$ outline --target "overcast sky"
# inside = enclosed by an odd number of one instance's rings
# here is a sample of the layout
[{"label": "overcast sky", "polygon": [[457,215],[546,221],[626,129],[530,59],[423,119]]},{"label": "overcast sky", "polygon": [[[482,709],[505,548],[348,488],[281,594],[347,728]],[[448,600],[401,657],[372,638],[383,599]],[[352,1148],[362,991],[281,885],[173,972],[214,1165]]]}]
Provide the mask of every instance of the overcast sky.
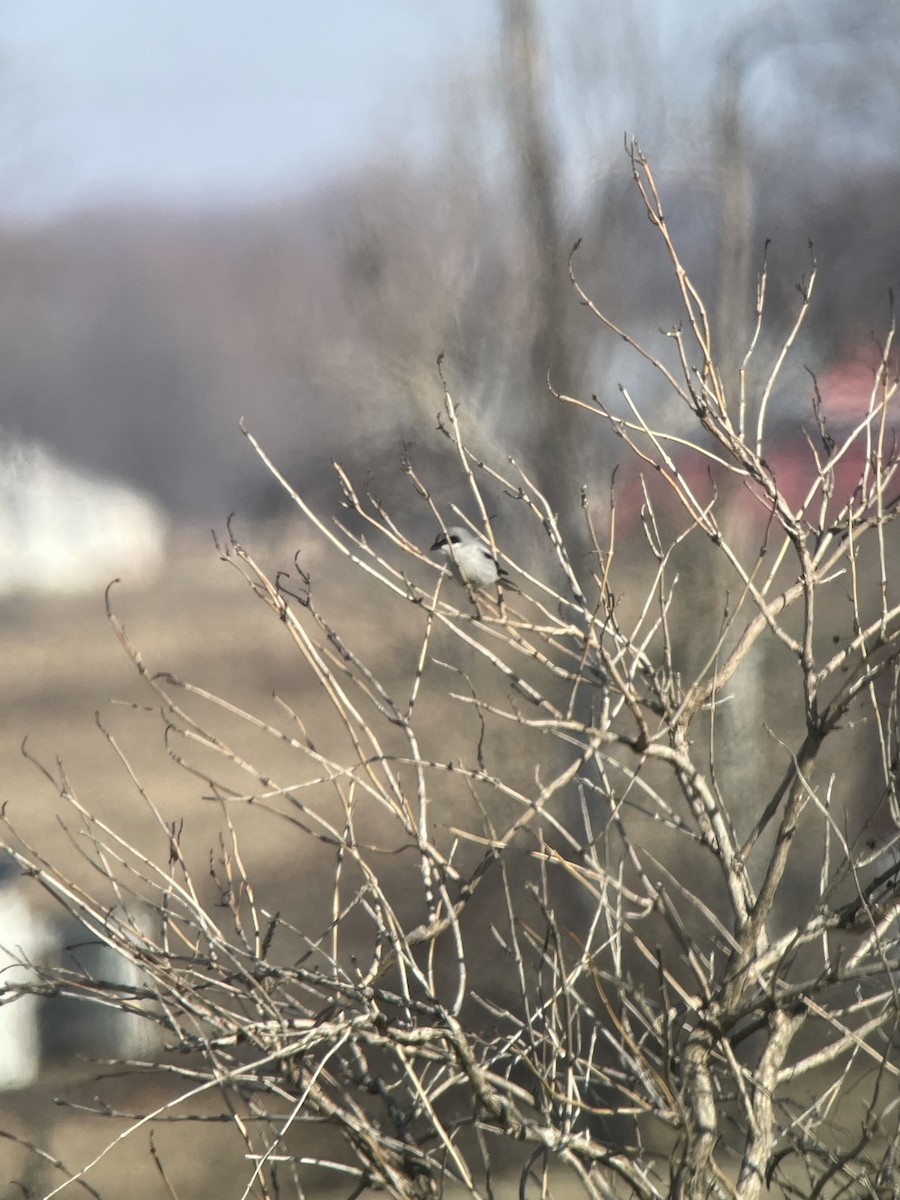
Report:
[{"label": "overcast sky", "polygon": [[493,40],[494,6],[486,0],[461,0],[439,5],[413,0],[340,0],[340,4],[295,0],[5,0],[0,8],[0,113],[3,135],[1,208],[21,212],[54,210],[112,194],[187,199],[295,186],[373,153],[382,139],[423,140],[444,65],[482,56],[485,44]]},{"label": "overcast sky", "polygon": [[[100,200],[233,201],[273,191],[294,191],[398,148],[414,154],[441,146],[436,124],[453,90],[498,77],[491,69],[498,42],[498,0],[153,0],[2,0],[0,7],[0,214],[44,215]],[[607,0],[537,0],[548,43],[552,106],[572,163],[584,162],[586,144],[618,156],[624,132],[636,135],[658,163],[662,146],[690,144],[691,126],[704,126],[714,65],[742,36],[753,49],[744,94],[771,133],[796,107],[777,73],[784,68],[786,46],[796,59],[807,47],[814,56],[800,82],[803,97],[829,77],[831,57],[841,54],[828,31],[828,14],[875,42],[866,52],[874,77],[892,71],[871,61],[878,44],[878,14],[892,6],[876,0],[699,0],[632,0],[613,9]],[[867,81],[856,76],[849,93],[837,87],[818,92],[815,139],[858,100]],[[855,154],[872,115],[863,110],[851,131]],[[787,138],[797,136],[796,121],[785,125]]]},{"label": "overcast sky", "polygon": [[[498,38],[496,0],[252,0],[4,0],[0,8],[0,212],[38,216],[101,199],[238,199],[273,190],[292,190],[378,154],[383,144],[414,152],[434,142],[434,119],[454,82],[489,63]],[[697,57],[698,39],[718,36],[724,19],[708,0],[637,0],[622,9],[612,32],[606,0],[556,0],[539,5],[549,39],[569,61],[551,63],[558,121],[573,136],[584,115],[585,95],[566,93],[566,71],[603,77],[604,105],[593,124],[619,150],[630,103],[639,109],[641,92],[658,95],[657,79],[648,89],[635,76],[643,55],[685,41]],[[672,90],[684,98],[687,81],[697,74],[696,57],[690,71],[673,71]],[[618,88],[625,107],[621,114],[609,103],[610,86]],[[734,0],[727,13],[756,5],[761,0]],[[620,58],[612,60],[614,37],[625,40]]]}]

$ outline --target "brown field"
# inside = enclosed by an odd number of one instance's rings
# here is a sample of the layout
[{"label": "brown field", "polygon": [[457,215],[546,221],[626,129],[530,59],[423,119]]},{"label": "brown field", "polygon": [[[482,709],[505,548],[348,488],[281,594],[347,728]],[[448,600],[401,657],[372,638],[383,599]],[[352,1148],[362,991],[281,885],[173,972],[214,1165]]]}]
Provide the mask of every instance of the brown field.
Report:
[{"label": "brown field", "polygon": [[[106,613],[103,589],[76,596],[14,596],[0,601],[0,651],[6,672],[2,696],[2,798],[14,829],[54,861],[64,856],[79,879],[80,867],[58,819],[69,812],[54,785],[22,752],[22,747],[57,778],[60,766],[81,803],[127,838],[158,837],[158,830],[118,754],[97,724],[109,733],[166,821],[185,821],[185,844],[209,847],[223,823],[208,782],[178,766],[167,749],[159,702],[120,644]],[[206,690],[270,723],[298,732],[279,699],[298,711],[313,680],[277,617],[255,597],[237,571],[221,561],[208,531],[196,530],[180,538],[161,577],[150,583],[121,581],[111,590],[111,606],[140,654],[149,676],[162,671]],[[202,726],[231,739],[231,748],[269,771],[297,772],[296,755],[271,736],[249,734],[246,722],[174,688],[169,691]],[[315,600],[327,607],[345,634],[349,618],[357,634],[366,635],[358,612],[341,599],[340,564],[330,563]],[[250,792],[253,784],[198,745],[174,738],[168,747],[203,772]],[[263,530],[241,531],[248,548],[269,571],[290,567],[295,546]],[[288,856],[283,830],[254,819],[246,849],[252,865],[272,866],[271,855]]]},{"label": "brown field", "polygon": [[[82,596],[11,596],[0,603],[0,642],[6,674],[2,694],[2,804],[14,830],[83,887],[99,883],[82,850],[85,838],[73,807],[59,796],[59,787],[21,753],[22,742],[58,781],[61,770],[82,805],[161,865],[167,861],[169,840],[98,723],[99,718],[165,822],[183,823],[181,843],[199,886],[216,902],[209,869],[226,822],[211,779],[244,793],[261,790],[255,778],[196,741],[167,735],[158,700],[117,640],[100,591]],[[181,534],[162,577],[151,583],[124,581],[113,589],[112,605],[150,673],[166,672],[216,694],[279,729],[300,733],[286,706],[303,716],[320,747],[335,753],[341,733],[306,664],[276,616],[256,598],[236,570],[221,562],[207,530]],[[36,1163],[13,1138],[34,1142],[76,1170],[132,1123],[124,1119],[100,1120],[71,1105],[94,1106],[98,1096],[124,1114],[149,1113],[171,1095],[164,1080],[131,1075],[97,1080],[115,1071],[87,1063],[48,1063],[37,1087],[0,1097],[0,1177],[18,1181],[36,1197],[63,1180],[58,1170]],[[194,1199],[241,1196],[250,1176],[241,1146],[228,1125],[204,1123],[165,1125],[147,1122],[129,1134],[88,1176],[106,1200],[126,1193],[132,1200],[175,1195]],[[315,601],[400,702],[414,674],[422,625],[418,613],[382,590],[367,588],[356,569],[333,555],[326,563],[304,549],[303,567],[312,571]],[[242,859],[262,907],[314,928],[324,928],[330,906],[331,852],[272,814],[238,801],[227,808],[239,832]],[[274,733],[254,729],[240,716],[174,687],[169,691],[202,728],[214,732],[240,759],[262,768],[276,789],[309,779],[311,765]],[[447,675],[434,674],[417,710],[432,751],[442,762],[455,757],[460,743],[478,741],[478,727],[457,714],[449,725],[442,707]],[[301,534],[291,525],[285,530],[238,530],[245,546],[269,573],[289,568]],[[489,749],[510,775],[532,775],[535,758],[501,731]],[[772,672],[763,699],[769,713],[790,707],[780,670]],[[444,790],[436,820],[447,827],[461,822],[460,800]],[[753,774],[778,776],[783,766],[771,749],[752,762]],[[149,1152],[151,1128],[173,1191],[167,1190]],[[320,791],[303,795],[306,804],[333,803]],[[169,751],[184,757],[195,773],[174,762]],[[441,657],[439,633],[431,654]],[[86,1194],[75,1184],[65,1194]],[[39,885],[25,881],[37,899]]]},{"label": "brown field", "polygon": [[[79,853],[79,821],[54,784],[22,752],[22,745],[56,777],[63,772],[80,803],[117,832],[165,864],[165,838],[113,747],[97,726],[98,715],[166,821],[184,822],[182,841],[202,888],[224,819],[207,783],[177,765],[167,753],[159,704],[118,641],[106,615],[103,591],[77,596],[17,595],[0,603],[0,644],[5,678],[2,693],[2,803],[14,831],[82,886],[97,886],[98,880]],[[197,530],[181,537],[162,576],[152,583],[122,581],[112,592],[113,605],[150,672],[167,671],[231,700],[266,720],[291,724],[272,696],[275,691],[292,706],[300,706],[308,677],[280,622],[255,598],[237,572],[220,561],[208,531]],[[125,1112],[148,1112],[167,1097],[165,1084],[147,1079],[94,1082],[101,1069],[88,1063],[47,1063],[37,1087],[0,1097],[0,1176],[32,1188],[35,1196],[64,1176],[35,1162],[11,1137],[24,1139],[50,1151],[74,1170],[126,1128],[125,1120],[99,1120],[53,1101],[91,1105],[99,1094]],[[228,1125],[155,1126],[154,1141],[177,1194],[192,1197],[240,1195],[248,1179],[247,1167]],[[249,874],[295,917],[310,899],[311,876],[281,824],[255,809],[243,823],[241,847]],[[168,1194],[148,1151],[149,1125],[127,1138],[89,1177],[104,1196],[154,1197]],[[209,717],[219,736],[229,735],[249,759],[260,757],[269,772],[297,772],[296,756],[268,737],[248,736],[245,723],[194,703],[198,718]],[[246,534],[247,546],[289,569],[294,546],[276,552],[267,530]],[[178,750],[196,764],[205,761],[202,748],[179,745]],[[218,778],[236,775],[213,760],[208,763]],[[35,902],[44,903],[38,884],[24,881]],[[85,1194],[76,1184],[66,1194]]]},{"label": "brown field", "polygon": [[[0,646],[6,671],[2,697],[2,800],[12,829],[78,885],[94,889],[104,886],[82,852],[85,837],[77,814],[60,793],[62,772],[80,805],[163,866],[168,858],[168,840],[98,721],[111,737],[165,822],[184,823],[180,841],[199,888],[215,904],[209,858],[218,856],[225,817],[208,781],[226,782],[237,790],[259,790],[254,780],[199,745],[170,737],[169,745],[200,773],[195,775],[174,762],[167,749],[160,703],[119,642],[106,614],[103,591],[74,596],[12,596],[0,603]],[[299,729],[273,694],[303,716],[319,746],[333,750],[340,733],[306,666],[277,617],[256,598],[236,570],[221,561],[207,529],[182,534],[161,577],[150,583],[124,580],[112,590],[112,606],[150,674],[168,671],[295,735]],[[146,1114],[174,1094],[162,1079],[126,1074],[94,1063],[47,1061],[37,1085],[23,1092],[0,1092],[0,1178],[17,1180],[35,1196],[62,1182],[63,1174],[25,1151],[17,1138],[45,1149],[75,1171],[134,1122],[91,1116],[98,1097],[122,1113]],[[131,1200],[170,1196],[149,1151],[151,1134],[176,1196],[193,1198],[240,1196],[250,1177],[242,1148],[229,1125],[192,1122],[172,1125],[149,1122],[129,1134],[87,1176],[105,1199],[127,1194]],[[325,926],[330,906],[332,854],[269,813],[239,802],[228,807],[240,837],[241,856],[261,907],[315,929]],[[312,570],[315,601],[384,681],[402,697],[414,673],[421,628],[407,606],[378,589],[359,602],[366,585],[356,570],[333,555],[324,566],[304,549],[303,568]],[[176,689],[171,693],[199,722],[281,785],[297,782],[311,769],[294,750],[236,716]],[[297,531],[238,530],[245,546],[269,572],[291,568]],[[455,741],[478,731],[442,728],[439,745],[448,759]],[[19,882],[48,912],[55,911],[36,881]],[[438,698],[422,697],[419,710],[425,721]],[[24,739],[28,751],[55,779],[51,779],[21,752]],[[392,632],[389,641],[377,631],[385,622]],[[320,792],[304,801],[330,803]],[[84,1194],[76,1183],[63,1194]]]}]

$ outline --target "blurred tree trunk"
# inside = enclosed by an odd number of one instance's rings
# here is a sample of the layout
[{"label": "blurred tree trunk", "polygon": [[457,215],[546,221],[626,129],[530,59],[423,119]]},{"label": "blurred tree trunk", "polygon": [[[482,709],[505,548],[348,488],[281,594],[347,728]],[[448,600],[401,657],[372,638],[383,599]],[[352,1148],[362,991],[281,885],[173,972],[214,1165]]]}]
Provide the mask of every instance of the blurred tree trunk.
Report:
[{"label": "blurred tree trunk", "polygon": [[[748,153],[744,92],[748,48],[753,44],[737,38],[722,58],[718,72],[720,102],[714,116],[714,152],[721,174],[719,227],[720,237],[716,259],[718,282],[713,329],[713,349],[731,412],[737,412],[740,367],[751,338],[755,287],[752,254],[754,200]],[[758,644],[732,680],[732,704],[723,705],[717,716],[721,730],[719,771],[729,787],[752,790],[758,768],[755,754],[747,752],[746,731],[751,729],[763,736],[765,695],[765,653]],[[727,534],[740,544],[747,513],[739,501],[731,505]],[[721,556],[715,556],[715,582],[710,590],[734,588],[736,584]],[[709,611],[709,620],[721,620],[721,613]],[[764,753],[764,747],[753,746]]]},{"label": "blurred tree trunk", "polygon": [[[527,293],[518,298],[531,342],[522,374],[523,395],[513,398],[512,414],[537,467],[540,485],[558,512],[577,498],[577,481],[571,472],[579,467],[580,445],[574,428],[579,414],[570,406],[555,403],[546,388],[548,369],[555,387],[577,392],[580,373],[572,340],[567,334],[567,313],[571,319],[576,309],[568,279],[560,209],[558,153],[547,115],[546,74],[534,0],[500,0],[502,27],[502,68],[507,122],[514,168],[518,173],[518,211],[523,259],[516,274]],[[552,459],[545,450],[553,445]]]},{"label": "blurred tree trunk", "polygon": [[717,254],[719,279],[717,311],[714,326],[720,370],[729,400],[736,399],[740,365],[749,342],[754,291],[751,250],[754,210],[753,190],[747,152],[744,109],[743,105],[745,64],[740,52],[733,48],[724,58],[719,72],[722,88],[717,120],[717,155],[722,177],[720,222],[721,240]]}]

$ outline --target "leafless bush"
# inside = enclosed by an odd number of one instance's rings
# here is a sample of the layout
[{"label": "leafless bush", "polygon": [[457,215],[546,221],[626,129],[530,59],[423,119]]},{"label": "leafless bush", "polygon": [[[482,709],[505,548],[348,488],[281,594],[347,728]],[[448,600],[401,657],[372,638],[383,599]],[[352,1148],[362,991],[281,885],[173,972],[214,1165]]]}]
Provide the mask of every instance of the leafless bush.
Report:
[{"label": "leafless bush", "polygon": [[[132,987],[50,970],[5,992],[46,991],[141,1013],[165,1032],[163,1058],[138,1065],[178,1081],[176,1097],[130,1118],[105,1151],[200,1109],[228,1120],[248,1164],[234,1195],[269,1197],[382,1189],[394,1197],[532,1195],[707,1197],[898,1195],[898,938],[897,669],[900,617],[889,527],[898,505],[890,412],[892,328],[882,349],[867,408],[852,428],[837,435],[816,404],[809,409],[809,489],[798,504],[770,466],[772,396],[811,299],[812,280],[802,284],[797,322],[762,369],[765,274],[759,280],[756,331],[743,359],[736,395],[724,393],[706,310],[672,244],[649,166],[635,150],[631,159],[637,191],[677,276],[683,311],[659,353],[636,342],[572,281],[587,309],[658,372],[664,404],[623,393],[620,406],[558,394],[554,402],[580,409],[589,438],[599,422],[626,443],[645,474],[632,513],[587,487],[580,496],[588,559],[571,557],[552,509],[519,463],[484,463],[465,437],[448,390],[440,422],[470,489],[470,511],[450,513],[408,461],[411,504],[401,519],[338,471],[349,517],[327,521],[311,509],[248,432],[249,441],[335,558],[354,565],[364,617],[389,667],[377,671],[321,611],[308,573],[268,573],[231,534],[221,549],[282,626],[316,681],[307,708],[274,725],[167,675],[146,678],[174,738],[219,760],[222,775],[186,761],[222,806],[224,837],[211,896],[149,794],[162,850],[130,845],[59,781],[98,881],[90,892],[9,833],[16,858],[68,910],[139,969]],[[247,807],[284,823],[286,853],[315,879],[328,864],[328,894],[298,894],[296,911],[271,911],[245,868],[234,812]],[[426,517],[435,530],[468,519],[508,569],[517,589],[465,595],[412,536]],[[297,771],[281,783],[246,759],[188,705],[197,698],[290,749]],[[503,530],[532,528],[528,560],[520,560],[491,528],[493,495],[512,513]],[[86,1187],[97,1158],[46,1193]],[[743,684],[763,673],[763,715]],[[143,675],[143,661],[112,612],[117,634]],[[848,460],[860,465],[850,489],[835,484]],[[690,431],[664,417],[674,405],[691,420]],[[758,520],[734,519],[736,494]]]}]

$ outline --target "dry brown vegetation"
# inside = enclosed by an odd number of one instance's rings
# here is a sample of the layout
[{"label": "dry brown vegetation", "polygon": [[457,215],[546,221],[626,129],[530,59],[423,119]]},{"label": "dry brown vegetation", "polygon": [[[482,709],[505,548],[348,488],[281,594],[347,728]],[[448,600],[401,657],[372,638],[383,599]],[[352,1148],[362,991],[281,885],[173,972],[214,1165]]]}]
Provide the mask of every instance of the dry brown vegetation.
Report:
[{"label": "dry brown vegetation", "polygon": [[[102,1193],[109,1164],[149,1152],[166,1195],[308,1196],[334,1185],[348,1198],[379,1190],[400,1197],[582,1194],[592,1198],[895,1197],[899,1191],[897,1078],[898,865],[897,708],[900,618],[891,527],[899,504],[892,422],[892,328],[882,345],[867,406],[852,429],[837,432],[808,408],[813,482],[801,503],[789,501],[769,463],[772,397],[812,298],[812,277],[801,282],[795,318],[770,355],[761,276],[756,324],[733,386],[723,383],[707,312],[674,246],[650,168],[635,148],[630,161],[640,201],[668,258],[680,300],[679,320],[650,349],[635,341],[571,275],[584,308],[656,372],[655,391],[603,398],[552,396],[590,439],[597,425],[619,436],[650,481],[627,537],[606,495],[581,492],[578,532],[566,532],[525,464],[482,456],[446,385],[439,424],[467,493],[465,511],[449,511],[437,484],[406,459],[407,506],[391,512],[338,467],[346,509],[337,521],[321,516],[252,434],[246,436],[294,505],[315,558],[262,553],[230,526],[220,552],[254,593],[279,647],[269,651],[207,603],[196,634],[233,667],[225,688],[149,669],[112,592],[109,615],[193,796],[191,805],[151,786],[122,742],[121,793],[145,815],[142,832],[55,771],[71,837],[68,848],[38,827],[9,847],[36,884],[138,969],[138,982],[126,985],[35,966],[35,982],[10,986],[132,1010],[161,1031],[161,1052],[129,1069],[161,1090],[114,1081],[93,1108],[114,1127],[80,1162],[45,1170],[42,1195]],[[432,529],[468,520],[509,569],[517,590],[468,595],[442,573],[416,535],[425,517]],[[697,460],[731,476],[763,520],[740,527],[723,489],[697,495]],[[862,446],[857,486],[837,494],[837,463]],[[189,822],[200,807],[219,824],[210,858]],[[230,1186],[215,1179],[211,1157],[240,1164]],[[256,690],[270,670],[275,698]]]}]

